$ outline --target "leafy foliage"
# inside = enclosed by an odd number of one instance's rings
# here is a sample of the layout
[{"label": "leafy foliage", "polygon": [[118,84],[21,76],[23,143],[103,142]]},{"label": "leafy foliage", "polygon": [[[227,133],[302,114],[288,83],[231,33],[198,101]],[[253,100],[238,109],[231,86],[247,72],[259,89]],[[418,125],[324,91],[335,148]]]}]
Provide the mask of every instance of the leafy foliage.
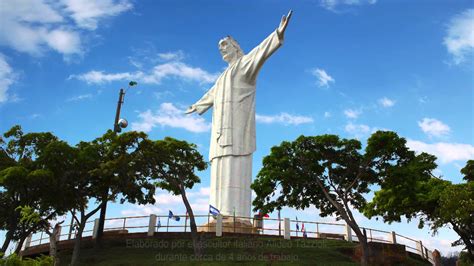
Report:
[{"label": "leafy foliage", "polygon": [[200,251],[196,225],[193,211],[186,195],[186,188],[192,188],[195,184],[200,182],[200,178],[195,174],[195,170],[201,171],[207,168],[207,163],[203,160],[203,156],[196,150],[196,146],[185,141],[181,141],[168,137],[163,140],[154,141],[148,141],[145,149],[146,164],[147,173],[155,183],[156,186],[168,191],[175,195],[181,195],[188,214],[190,219],[191,232],[195,254],[200,256]]},{"label": "leafy foliage", "polygon": [[364,213],[369,217],[378,216],[382,216],[383,220],[390,223],[394,221],[399,222],[403,216],[408,219],[419,218],[419,228],[423,227],[428,223],[434,234],[438,229],[449,225],[461,238],[452,245],[465,245],[471,257],[472,256],[474,245],[473,241],[474,237],[474,185],[473,178],[474,160],[469,160],[466,165],[461,171],[467,183],[453,184],[450,182],[436,177],[430,174],[431,170],[436,168],[435,157],[430,155],[420,155],[421,161],[419,161],[416,168],[409,168],[409,171],[403,174],[394,176],[394,180],[389,179],[381,183],[381,189],[375,193],[373,200],[367,204]]},{"label": "leafy foliage", "polygon": [[207,165],[202,156],[196,149],[196,146],[185,141],[178,140],[168,137],[164,138],[166,139],[147,143],[148,147],[145,156],[147,158],[147,162],[149,174],[155,182],[156,186],[171,192],[175,195],[180,195],[182,191],[181,191],[180,187],[187,188],[192,188],[195,183],[199,183],[200,179],[195,173],[195,169],[201,171],[206,169]]},{"label": "leafy foliage", "polygon": [[263,159],[263,166],[251,187],[255,191],[254,210],[261,210],[265,213],[287,206],[299,209],[304,209],[312,205],[319,209],[321,216],[335,215],[337,219],[343,219],[354,231],[362,245],[363,254],[361,263],[367,263],[367,239],[360,229],[352,213],[353,208],[362,211],[366,208],[367,202],[364,195],[370,192],[371,185],[389,183],[397,186],[399,177],[403,177],[406,183],[410,183],[410,176],[424,176],[428,178],[433,167],[434,157],[424,153],[417,156],[406,147],[406,140],[399,137],[395,132],[378,131],[369,138],[364,153],[360,152],[362,148],[360,141],[353,139],[342,139],[335,135],[307,136],[301,136],[292,142],[283,142],[278,146],[272,147],[270,154]]},{"label": "leafy foliage", "polygon": [[[45,168],[40,159],[45,156],[45,152],[52,143],[58,142],[58,138],[50,133],[32,133],[24,134],[20,126],[14,126],[2,136],[5,136],[0,141],[0,185],[1,189],[0,194],[0,206],[2,206],[0,221],[0,228],[7,231],[5,242],[2,248],[3,253],[11,240],[19,240],[21,244],[27,235],[40,229],[46,221],[66,211],[63,207],[55,204],[62,201],[59,184],[55,173]],[[28,206],[35,209],[38,215],[45,218],[45,220],[33,222],[21,219],[21,216],[19,207]]]},{"label": "leafy foliage", "polygon": [[28,258],[23,259],[16,254],[14,253],[9,256],[0,260],[0,265],[7,266],[51,266],[53,265],[53,261],[52,257],[48,256],[42,255],[34,259]]}]

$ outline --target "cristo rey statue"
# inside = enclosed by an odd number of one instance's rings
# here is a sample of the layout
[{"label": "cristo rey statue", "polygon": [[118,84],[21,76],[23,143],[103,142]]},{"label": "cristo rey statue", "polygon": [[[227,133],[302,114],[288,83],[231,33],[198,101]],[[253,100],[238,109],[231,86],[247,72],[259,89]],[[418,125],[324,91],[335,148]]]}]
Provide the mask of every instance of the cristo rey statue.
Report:
[{"label": "cristo rey statue", "polygon": [[187,114],[195,112],[201,115],[207,111],[210,107],[214,107],[212,119],[212,128],[210,146],[211,178],[210,193],[210,205],[217,208],[222,215],[230,215],[250,217],[251,205],[252,155],[256,149],[255,108],[256,81],[259,72],[265,61],[282,45],[286,28],[291,17],[292,11],[282,17],[279,27],[260,44],[247,54],[244,54],[238,43],[230,36],[221,39],[218,44],[219,50],[224,60],[228,63],[228,67],[219,77],[215,83],[202,98],[188,108]]}]

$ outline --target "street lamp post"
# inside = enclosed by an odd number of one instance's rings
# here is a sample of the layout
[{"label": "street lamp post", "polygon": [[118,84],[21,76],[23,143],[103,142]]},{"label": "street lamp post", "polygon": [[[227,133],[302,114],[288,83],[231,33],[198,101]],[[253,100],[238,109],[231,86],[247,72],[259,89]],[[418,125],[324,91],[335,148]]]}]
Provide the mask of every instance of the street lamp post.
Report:
[{"label": "street lamp post", "polygon": [[[122,125],[119,125],[119,121],[121,109],[121,107],[124,101],[124,98],[125,94],[124,89],[121,88],[120,90],[119,97],[117,105],[116,114],[114,124],[114,132],[116,133],[120,133]],[[121,121],[127,121],[123,119],[122,119]],[[126,125],[125,126],[126,128]]]},{"label": "street lamp post", "polygon": [[[115,118],[114,123],[114,133],[117,134],[121,132],[122,128],[126,128],[128,125],[127,119],[120,119],[120,114],[122,105],[124,101],[125,92],[123,88],[121,88],[119,93],[119,97],[117,105]],[[109,189],[107,187],[107,191],[104,194],[104,198],[101,203],[101,209],[100,213],[98,229],[97,233],[96,242],[99,243],[103,235],[105,220],[107,206]],[[134,81],[130,81],[128,88],[135,86],[138,83]]]}]

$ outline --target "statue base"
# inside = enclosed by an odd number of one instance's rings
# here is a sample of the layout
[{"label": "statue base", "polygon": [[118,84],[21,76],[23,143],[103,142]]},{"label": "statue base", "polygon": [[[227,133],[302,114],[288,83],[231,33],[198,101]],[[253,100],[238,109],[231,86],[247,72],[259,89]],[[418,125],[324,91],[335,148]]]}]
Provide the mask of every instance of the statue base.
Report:
[{"label": "statue base", "polygon": [[[224,217],[222,223],[222,233],[235,233],[254,234],[258,234],[259,229],[253,226],[251,222],[247,219],[236,218],[232,217]],[[217,220],[215,219],[208,223],[200,226],[198,226],[198,232],[216,232],[216,226]]]}]

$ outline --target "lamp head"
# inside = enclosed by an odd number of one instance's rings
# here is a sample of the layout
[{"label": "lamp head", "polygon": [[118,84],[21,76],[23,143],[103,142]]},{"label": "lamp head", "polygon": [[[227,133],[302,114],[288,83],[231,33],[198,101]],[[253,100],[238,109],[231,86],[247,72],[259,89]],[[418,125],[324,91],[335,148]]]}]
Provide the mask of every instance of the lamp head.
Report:
[{"label": "lamp head", "polygon": [[118,126],[122,128],[126,128],[128,125],[128,121],[125,119],[121,118],[118,122]]}]

